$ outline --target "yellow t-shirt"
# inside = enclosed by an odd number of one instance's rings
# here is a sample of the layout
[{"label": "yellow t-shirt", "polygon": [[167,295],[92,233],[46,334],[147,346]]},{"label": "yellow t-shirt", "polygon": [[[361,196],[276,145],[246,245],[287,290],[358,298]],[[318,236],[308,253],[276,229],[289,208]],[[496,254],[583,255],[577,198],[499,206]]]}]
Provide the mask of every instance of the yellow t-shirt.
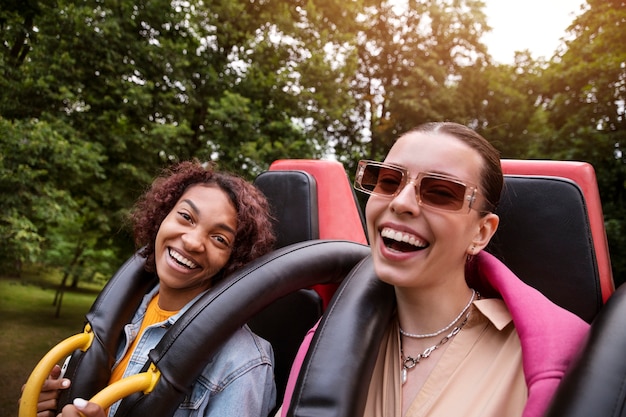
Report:
[{"label": "yellow t-shirt", "polygon": [[141,336],[147,327],[153,324],[165,321],[178,312],[179,311],[167,311],[162,309],[158,306],[159,294],[157,293],[149,303],[142,323],[137,335],[132,344],[122,359],[112,371],[111,377],[109,381],[109,385],[119,380],[123,377],[130,359]]}]

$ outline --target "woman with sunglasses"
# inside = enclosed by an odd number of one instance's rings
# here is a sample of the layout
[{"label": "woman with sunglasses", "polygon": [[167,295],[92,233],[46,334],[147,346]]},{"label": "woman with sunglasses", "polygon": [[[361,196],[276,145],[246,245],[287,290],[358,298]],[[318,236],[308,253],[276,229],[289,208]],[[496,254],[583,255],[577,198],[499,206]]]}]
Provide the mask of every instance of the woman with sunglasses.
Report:
[{"label": "woman with sunglasses", "polygon": [[[148,354],[180,316],[218,280],[272,249],[275,238],[269,212],[269,205],[264,195],[246,180],[225,172],[218,172],[195,161],[186,161],[173,166],[154,181],[150,188],[137,202],[131,214],[135,239],[146,259],[145,269],[158,275],[159,284],[145,296],[132,321],[124,327],[124,336],[111,373],[110,384],[140,372],[148,358]],[[266,416],[275,405],[276,393],[273,371],[273,353],[270,344],[253,333],[246,325],[232,335],[214,355],[192,387],[191,392],[179,406],[173,416]],[[71,380],[60,377],[60,370],[57,365],[44,384],[38,403],[38,417],[54,415],[60,390],[69,388]],[[73,404],[64,406],[62,415],[67,417],[79,416],[79,412],[88,417],[103,417],[106,413],[99,405],[76,398]],[[114,415],[119,403],[114,403],[108,411],[110,416]]]},{"label": "woman with sunglasses", "polygon": [[[384,162],[360,161],[354,188],[370,195],[365,212],[367,228],[375,272],[382,281],[393,285],[397,304],[396,315],[386,329],[369,385],[364,414],[369,417],[435,416],[494,417],[511,416],[539,417],[543,414],[565,370],[585,336],[588,326],[583,320],[550,302],[540,293],[525,284],[493,256],[483,251],[498,227],[499,218],[493,211],[499,200],[504,181],[498,153],[484,138],[465,126],[448,122],[424,124],[401,136],[392,147]],[[311,333],[298,354],[282,408],[285,416],[298,371],[311,337]]]}]

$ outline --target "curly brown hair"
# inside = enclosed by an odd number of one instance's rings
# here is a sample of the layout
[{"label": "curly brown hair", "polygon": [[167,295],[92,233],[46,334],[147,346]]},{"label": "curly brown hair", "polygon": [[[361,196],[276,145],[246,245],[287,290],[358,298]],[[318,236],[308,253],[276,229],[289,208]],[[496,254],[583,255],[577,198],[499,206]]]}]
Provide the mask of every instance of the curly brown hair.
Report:
[{"label": "curly brown hair", "polygon": [[195,160],[178,163],[164,170],[153,182],[149,189],[138,199],[130,213],[130,218],[133,228],[135,244],[139,247],[143,247],[140,254],[146,257],[146,270],[156,272],[155,253],[155,240],[161,224],[187,189],[194,184],[216,185],[227,194],[235,207],[237,214],[237,228],[234,247],[229,260],[218,276],[226,275],[272,250],[275,239],[269,205],[264,195],[253,185],[242,178],[230,173],[216,171],[212,164],[203,164]]}]

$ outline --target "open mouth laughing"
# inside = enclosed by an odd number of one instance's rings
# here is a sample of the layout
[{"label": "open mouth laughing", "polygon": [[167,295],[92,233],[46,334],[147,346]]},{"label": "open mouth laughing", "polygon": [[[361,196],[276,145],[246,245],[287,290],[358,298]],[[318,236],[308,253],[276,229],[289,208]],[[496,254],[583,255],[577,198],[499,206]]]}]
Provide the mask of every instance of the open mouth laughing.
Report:
[{"label": "open mouth laughing", "polygon": [[381,236],[385,246],[390,249],[401,252],[410,252],[423,249],[427,247],[428,243],[414,235],[396,230],[386,227],[381,230]]},{"label": "open mouth laughing", "polygon": [[190,269],[194,269],[198,267],[198,264],[197,264],[191,260],[183,256],[183,255],[171,248],[168,248],[168,252],[170,257],[175,260],[178,264],[186,268]]}]

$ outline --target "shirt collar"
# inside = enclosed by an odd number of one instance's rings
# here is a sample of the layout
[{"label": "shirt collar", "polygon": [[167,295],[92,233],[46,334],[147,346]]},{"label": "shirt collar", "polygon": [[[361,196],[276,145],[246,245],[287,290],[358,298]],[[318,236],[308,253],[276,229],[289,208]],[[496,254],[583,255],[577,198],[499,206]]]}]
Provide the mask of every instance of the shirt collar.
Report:
[{"label": "shirt collar", "polygon": [[474,306],[500,331],[512,321],[512,317],[503,300],[492,298],[482,299],[474,301]]}]

